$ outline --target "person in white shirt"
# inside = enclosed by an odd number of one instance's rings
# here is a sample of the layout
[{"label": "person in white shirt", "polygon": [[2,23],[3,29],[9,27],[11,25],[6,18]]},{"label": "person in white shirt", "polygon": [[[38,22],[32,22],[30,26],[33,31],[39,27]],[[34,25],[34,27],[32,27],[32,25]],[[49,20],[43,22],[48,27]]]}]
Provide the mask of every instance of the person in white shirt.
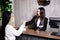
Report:
[{"label": "person in white shirt", "polygon": [[3,24],[4,22],[3,26],[4,24],[3,28],[4,26],[5,30],[4,28],[5,32],[5,37],[4,35],[5,39],[6,40],[16,40],[15,36],[19,36],[24,32],[22,31],[26,31],[25,26],[25,22],[23,22],[23,23],[19,28],[17,31],[13,26],[9,24],[11,17],[11,13],[9,11],[5,11],[3,15],[3,20],[4,18]]}]

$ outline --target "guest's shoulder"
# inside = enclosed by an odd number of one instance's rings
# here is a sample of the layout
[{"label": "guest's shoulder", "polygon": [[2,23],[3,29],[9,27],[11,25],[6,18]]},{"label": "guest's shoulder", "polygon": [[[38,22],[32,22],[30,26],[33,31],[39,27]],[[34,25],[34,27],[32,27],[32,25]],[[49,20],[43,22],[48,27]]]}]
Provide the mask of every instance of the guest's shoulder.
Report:
[{"label": "guest's shoulder", "polygon": [[7,28],[14,27],[12,25],[7,24],[6,26]]}]

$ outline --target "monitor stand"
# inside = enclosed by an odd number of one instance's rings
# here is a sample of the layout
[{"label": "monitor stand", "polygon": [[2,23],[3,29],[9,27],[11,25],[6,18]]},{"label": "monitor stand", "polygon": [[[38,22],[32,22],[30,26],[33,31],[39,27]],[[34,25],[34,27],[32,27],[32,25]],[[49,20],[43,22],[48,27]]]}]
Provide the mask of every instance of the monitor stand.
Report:
[{"label": "monitor stand", "polygon": [[60,22],[58,25],[59,27],[58,32],[52,32],[51,35],[53,35],[60,36]]}]

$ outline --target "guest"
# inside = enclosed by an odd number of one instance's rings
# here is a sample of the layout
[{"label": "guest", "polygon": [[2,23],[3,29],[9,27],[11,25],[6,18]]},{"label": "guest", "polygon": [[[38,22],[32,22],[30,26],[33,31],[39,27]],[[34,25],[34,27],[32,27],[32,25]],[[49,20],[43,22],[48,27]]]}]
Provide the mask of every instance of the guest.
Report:
[{"label": "guest", "polygon": [[[2,26],[3,24],[2,30],[5,35],[4,34],[5,39],[3,40],[16,40],[15,36],[18,36],[22,34],[24,30],[25,31],[27,30],[24,28],[25,26],[25,22],[20,26],[18,30],[17,30],[11,25],[9,23],[11,19],[11,13],[9,11],[5,11],[3,14],[3,22]],[[5,34],[4,32],[5,30]]]},{"label": "guest", "polygon": [[48,20],[45,16],[45,9],[42,7],[41,7],[37,9],[37,14],[33,17],[31,21],[26,22],[26,26],[31,25],[32,25],[32,27],[30,26],[29,28],[36,30],[38,29],[44,31],[47,29],[47,24]]}]

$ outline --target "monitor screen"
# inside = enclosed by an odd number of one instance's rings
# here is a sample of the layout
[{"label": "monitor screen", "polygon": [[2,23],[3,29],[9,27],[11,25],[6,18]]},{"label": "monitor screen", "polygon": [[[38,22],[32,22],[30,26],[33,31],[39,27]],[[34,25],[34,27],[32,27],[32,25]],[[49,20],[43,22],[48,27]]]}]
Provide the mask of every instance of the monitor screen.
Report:
[{"label": "monitor screen", "polygon": [[59,28],[58,23],[60,23],[60,18],[58,17],[50,17],[49,20],[49,24],[51,28]]}]

